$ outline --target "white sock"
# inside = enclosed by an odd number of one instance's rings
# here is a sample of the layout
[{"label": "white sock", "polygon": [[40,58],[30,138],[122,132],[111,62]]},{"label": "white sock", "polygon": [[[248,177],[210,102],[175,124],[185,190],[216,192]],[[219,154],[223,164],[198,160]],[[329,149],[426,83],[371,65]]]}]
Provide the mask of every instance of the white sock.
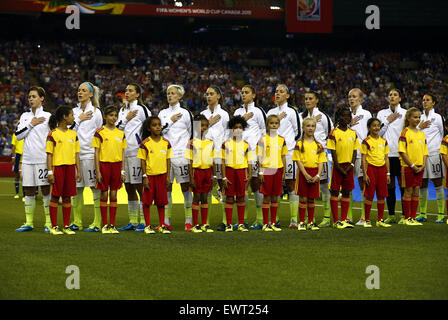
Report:
[{"label": "white sock", "polygon": [[182,192],[184,197],[184,201],[185,219],[185,223],[189,223],[192,224],[192,206],[193,196],[191,192],[189,191],[185,191],[187,192]]}]

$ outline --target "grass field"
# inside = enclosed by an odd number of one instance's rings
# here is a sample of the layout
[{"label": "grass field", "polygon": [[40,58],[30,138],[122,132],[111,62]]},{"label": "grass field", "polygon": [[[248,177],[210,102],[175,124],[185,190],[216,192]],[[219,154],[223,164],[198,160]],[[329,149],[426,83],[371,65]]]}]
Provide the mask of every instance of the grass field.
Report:
[{"label": "grass field", "polygon": [[[282,232],[268,233],[258,231],[225,233],[221,232],[194,234],[183,231],[183,205],[176,205],[173,215],[174,229],[171,235],[122,232],[118,235],[107,235],[79,232],[74,236],[52,236],[43,232],[44,219],[40,195],[38,200],[34,232],[20,233],[13,231],[24,222],[23,201],[13,199],[12,179],[0,179],[0,232],[1,252],[0,272],[1,278],[0,299],[200,299],[253,299],[257,300],[338,299],[448,299],[448,224],[434,224],[435,216],[430,216],[429,221],[420,227],[394,225],[388,229],[356,227],[350,230],[325,229],[315,232],[301,232],[284,228]],[[367,290],[366,285],[366,268],[370,265],[378,266],[380,274],[380,289]],[[79,267],[80,290],[66,289],[66,269],[70,264]],[[119,205],[116,226],[127,224],[127,205]],[[283,226],[289,222],[289,209],[287,204],[281,204],[279,212]],[[93,220],[93,206],[85,206],[84,225]],[[212,211],[212,226],[216,227],[222,218],[215,205]],[[250,202],[249,223],[255,219],[254,204]],[[317,221],[321,220],[323,208],[317,207]],[[158,223],[158,214],[152,214],[152,223]],[[428,212],[434,212],[435,203],[430,202]],[[358,220],[361,211],[354,210],[354,219]]]}]

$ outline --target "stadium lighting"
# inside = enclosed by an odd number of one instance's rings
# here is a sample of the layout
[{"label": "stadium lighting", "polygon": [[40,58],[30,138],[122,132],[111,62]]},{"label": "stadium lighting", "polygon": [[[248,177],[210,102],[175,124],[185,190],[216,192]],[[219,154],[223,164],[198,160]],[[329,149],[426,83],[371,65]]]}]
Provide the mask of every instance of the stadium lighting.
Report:
[{"label": "stadium lighting", "polygon": [[278,6],[270,6],[270,9],[273,10],[279,10],[282,9]]},{"label": "stadium lighting", "polygon": [[182,2],[178,1],[176,1],[175,4],[175,6],[180,7],[182,7],[183,6]]}]

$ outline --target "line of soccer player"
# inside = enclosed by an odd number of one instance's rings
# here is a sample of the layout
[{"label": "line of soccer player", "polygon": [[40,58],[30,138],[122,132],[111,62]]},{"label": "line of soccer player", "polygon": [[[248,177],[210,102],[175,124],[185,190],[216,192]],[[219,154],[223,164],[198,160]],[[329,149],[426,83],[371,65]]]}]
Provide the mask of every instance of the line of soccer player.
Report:
[{"label": "line of soccer player", "polygon": [[[266,113],[254,104],[256,89],[246,84],[241,90],[243,105],[231,117],[221,106],[223,97],[219,87],[212,85],[206,90],[207,108],[195,117],[180,103],[185,91],[181,85],[170,85],[167,89],[168,106],[155,117],[142,102],[143,89],[136,83],[126,86],[124,105],[118,110],[113,105],[100,110],[98,88],[88,81],[78,87],[78,103],[77,107],[61,106],[52,115],[42,109],[46,91],[39,87],[31,87],[27,95],[31,110],[21,116],[16,133],[17,140],[24,140],[22,166],[26,221],[17,231],[21,232],[34,230],[35,188],[41,187],[46,218],[44,231],[55,235],[83,230],[82,214],[84,205],[83,188],[92,188],[94,203],[94,220],[85,231],[113,234],[128,230],[148,233],[171,233],[172,185],[175,179],[180,184],[184,198],[185,231],[212,232],[208,212],[213,186],[218,185],[222,195],[222,221],[217,230],[227,232],[260,229],[264,231],[281,231],[278,215],[279,199],[285,186],[289,194],[290,228],[315,231],[332,225],[337,229],[353,228],[351,201],[355,173],[363,192],[363,213],[358,225],[372,227],[370,211],[376,192],[378,214],[376,227],[390,227],[395,221],[395,176],[400,181],[403,216],[398,223],[413,226],[421,225],[426,218],[428,178],[432,180],[436,189],[439,214],[437,222],[445,222],[444,204],[447,200],[442,186],[443,166],[448,169],[448,135],[443,138],[444,123],[442,117],[434,112],[437,97],[428,93],[423,96],[423,115],[416,107],[406,110],[400,107],[401,94],[398,89],[389,90],[389,108],[380,111],[376,118],[362,108],[362,91],[356,88],[349,91],[349,107],[340,108],[335,114],[335,129],[330,117],[318,109],[319,95],[316,91],[305,94],[305,111],[300,113],[288,104],[289,90],[284,84],[277,85],[275,93],[275,106]],[[124,182],[127,191],[129,223],[122,228],[116,229],[117,193]],[[250,227],[247,223],[248,186],[255,194],[256,220]],[[320,197],[324,206],[324,218],[319,225],[314,222],[315,200]],[[150,207],[153,203],[157,208],[160,222],[153,228],[150,221]],[[59,228],[57,214],[60,201],[62,202],[63,228]],[[233,226],[232,213],[236,202],[238,223]],[[384,221],[385,198],[390,216]],[[333,163],[329,185],[329,162]],[[75,219],[70,222],[71,210]],[[421,214],[417,217],[419,202]]]}]

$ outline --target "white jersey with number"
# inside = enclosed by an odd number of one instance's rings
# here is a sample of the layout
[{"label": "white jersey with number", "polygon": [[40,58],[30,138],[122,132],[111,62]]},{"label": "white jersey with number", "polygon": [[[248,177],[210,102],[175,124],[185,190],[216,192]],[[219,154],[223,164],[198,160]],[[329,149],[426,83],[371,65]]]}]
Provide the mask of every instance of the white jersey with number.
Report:
[{"label": "white jersey with number", "polygon": [[434,111],[432,108],[427,116],[425,112],[423,112],[420,118],[421,122],[430,121],[430,126],[424,129],[419,129],[424,133],[426,138],[429,156],[438,155],[440,154],[440,150],[441,142],[444,136],[444,127],[443,120],[442,116]]},{"label": "white jersey with number", "polygon": [[401,108],[399,103],[394,110],[399,114],[398,118],[391,122],[387,121],[387,117],[394,113],[390,107],[379,111],[377,117],[381,123],[382,126],[380,130],[379,135],[385,139],[388,143],[390,154],[389,152],[389,157],[399,157],[398,149],[398,145],[399,137],[404,127],[404,122],[406,113],[405,109]]},{"label": "white jersey with number", "polygon": [[217,116],[215,115],[220,115],[220,119],[212,126],[210,126],[206,135],[206,138],[213,141],[215,150],[221,150],[223,142],[227,140],[229,136],[228,124],[229,120],[229,115],[227,111],[226,111],[218,104],[214,109],[212,113],[209,106],[204,110],[200,114],[204,115],[208,120],[212,117]]},{"label": "white jersey with number", "polygon": [[[356,109],[355,113],[352,112],[352,118],[359,117],[359,120],[357,124],[353,126],[348,127],[355,131],[359,141],[360,145],[361,145],[364,139],[368,136],[368,132],[367,123],[370,118],[372,118],[372,114],[367,110],[363,109],[361,105],[359,105]],[[357,152],[357,158],[360,159],[361,157],[360,149],[358,149]]]},{"label": "white jersey with number", "polygon": [[284,137],[287,147],[290,152],[293,152],[297,141],[300,137],[300,120],[299,115],[297,110],[292,107],[287,104],[289,103],[284,103],[283,105],[279,106],[273,108],[268,111],[267,116],[272,115],[279,115],[285,112],[286,116],[280,121],[280,125],[278,129],[278,134]]}]

